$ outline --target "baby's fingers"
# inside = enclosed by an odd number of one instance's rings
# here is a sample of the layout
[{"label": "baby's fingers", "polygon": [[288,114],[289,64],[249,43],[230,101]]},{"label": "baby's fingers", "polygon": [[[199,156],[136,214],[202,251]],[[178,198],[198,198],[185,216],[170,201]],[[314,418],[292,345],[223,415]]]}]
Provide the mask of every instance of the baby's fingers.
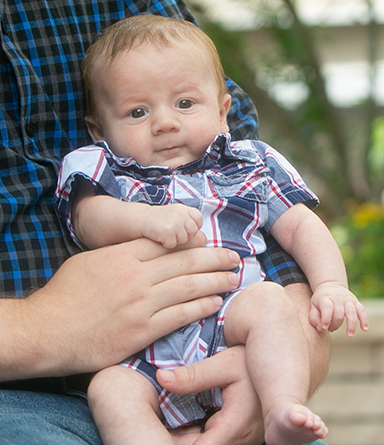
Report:
[{"label": "baby's fingers", "polygon": [[356,331],[357,321],[357,311],[355,305],[352,301],[347,301],[345,304],[345,315],[347,327],[346,332],[347,337],[351,338],[354,337]]},{"label": "baby's fingers", "polygon": [[184,226],[185,233],[187,237],[187,240],[184,242],[188,241],[188,239],[191,239],[196,235],[200,228],[200,224],[199,226],[194,219],[190,218],[185,221]]},{"label": "baby's fingers", "polygon": [[329,298],[325,298],[320,302],[319,306],[319,310],[321,315],[321,328],[325,330],[325,329],[329,329],[330,330],[331,323],[333,322],[334,314],[335,310],[333,301]]},{"label": "baby's fingers", "polygon": [[189,214],[191,218],[195,223],[198,229],[200,229],[202,226],[203,222],[203,218],[201,212],[195,208],[191,208],[193,207],[189,208]]},{"label": "baby's fingers", "polygon": [[320,312],[317,307],[313,304],[312,303],[311,308],[309,314],[309,320],[311,325],[319,332],[320,332],[323,330],[321,322],[321,316]]},{"label": "baby's fingers", "polygon": [[168,249],[172,249],[176,247],[179,243],[177,235],[168,235],[163,242],[161,242],[164,248]]},{"label": "baby's fingers", "polygon": [[[331,322],[328,327],[329,332],[333,332],[340,328],[343,323],[345,315],[346,316],[347,316],[344,304],[340,302],[333,302],[333,313]],[[351,314],[349,315],[351,320],[353,319],[353,314],[351,309]],[[356,312],[355,314],[355,321],[356,319]]]},{"label": "baby's fingers", "polygon": [[363,305],[357,301],[346,301],[344,305],[344,310],[346,321],[347,328],[346,331],[346,335],[350,338],[354,337],[356,331],[358,320],[360,321],[360,326],[363,331],[368,331],[368,317],[365,310]]},{"label": "baby's fingers", "polygon": [[360,326],[363,331],[367,331],[369,328],[368,316],[363,305],[359,302],[356,302],[355,304],[357,315],[358,318],[360,322]]}]

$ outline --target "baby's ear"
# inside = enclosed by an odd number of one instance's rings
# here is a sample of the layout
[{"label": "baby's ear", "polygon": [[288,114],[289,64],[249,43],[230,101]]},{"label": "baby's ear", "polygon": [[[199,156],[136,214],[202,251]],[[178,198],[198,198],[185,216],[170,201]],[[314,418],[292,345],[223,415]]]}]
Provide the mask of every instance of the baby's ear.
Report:
[{"label": "baby's ear", "polygon": [[86,125],[89,133],[91,136],[94,143],[96,143],[99,141],[104,140],[104,135],[103,130],[101,126],[93,116],[87,115],[85,118]]},{"label": "baby's ear", "polygon": [[229,128],[227,122],[227,116],[229,109],[231,105],[231,98],[230,94],[226,93],[224,95],[220,105],[220,118],[221,132],[224,133],[229,132]]}]

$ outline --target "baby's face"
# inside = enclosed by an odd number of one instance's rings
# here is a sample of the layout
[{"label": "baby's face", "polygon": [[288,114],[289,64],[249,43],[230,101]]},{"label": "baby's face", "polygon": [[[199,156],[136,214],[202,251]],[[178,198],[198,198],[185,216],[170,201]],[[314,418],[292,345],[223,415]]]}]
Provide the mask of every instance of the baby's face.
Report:
[{"label": "baby's face", "polygon": [[218,87],[212,75],[208,57],[189,44],[158,49],[149,44],[120,54],[113,61],[110,66],[102,69],[97,87],[98,107],[98,121],[88,120],[88,127],[94,141],[105,140],[113,152],[120,157],[133,157],[141,166],[158,165],[167,166],[173,168],[192,161],[201,156],[217,134],[228,131],[226,117],[230,103],[230,96],[226,95],[219,102]]}]

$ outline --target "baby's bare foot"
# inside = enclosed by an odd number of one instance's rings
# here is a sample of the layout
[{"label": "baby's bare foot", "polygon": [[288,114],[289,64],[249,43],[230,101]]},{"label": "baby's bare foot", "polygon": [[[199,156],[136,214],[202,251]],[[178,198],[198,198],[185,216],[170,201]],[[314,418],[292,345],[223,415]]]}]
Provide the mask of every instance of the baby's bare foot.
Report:
[{"label": "baby's bare foot", "polygon": [[315,440],[324,438],[328,434],[328,430],[324,423],[321,419],[305,406],[291,402],[287,402],[274,407],[271,409],[265,419],[265,442],[269,445],[297,445],[306,444]]}]

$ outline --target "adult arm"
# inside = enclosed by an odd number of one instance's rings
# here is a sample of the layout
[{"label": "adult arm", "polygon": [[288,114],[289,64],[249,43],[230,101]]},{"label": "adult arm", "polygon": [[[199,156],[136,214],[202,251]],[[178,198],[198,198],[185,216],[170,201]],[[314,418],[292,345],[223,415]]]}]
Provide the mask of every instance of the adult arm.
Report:
[{"label": "adult arm", "polygon": [[311,304],[311,299],[312,293],[308,285],[301,283],[294,283],[284,287],[288,293],[295,306],[307,339],[310,365],[310,380],[309,397],[312,397],[322,384],[327,374],[328,370],[330,355],[330,337],[327,331],[318,332],[310,322],[309,315]]},{"label": "adult arm", "polygon": [[204,249],[204,236],[199,236],[192,249],[171,253],[156,243],[144,239],[79,254],[66,261],[46,286],[24,299],[0,299],[1,318],[0,331],[0,381],[38,377],[59,376],[95,371],[118,362],[146,346],[156,339],[186,324],[216,312],[221,305],[221,298],[212,296],[236,288],[238,283],[236,275],[228,271],[237,266],[238,255],[223,249]]}]

